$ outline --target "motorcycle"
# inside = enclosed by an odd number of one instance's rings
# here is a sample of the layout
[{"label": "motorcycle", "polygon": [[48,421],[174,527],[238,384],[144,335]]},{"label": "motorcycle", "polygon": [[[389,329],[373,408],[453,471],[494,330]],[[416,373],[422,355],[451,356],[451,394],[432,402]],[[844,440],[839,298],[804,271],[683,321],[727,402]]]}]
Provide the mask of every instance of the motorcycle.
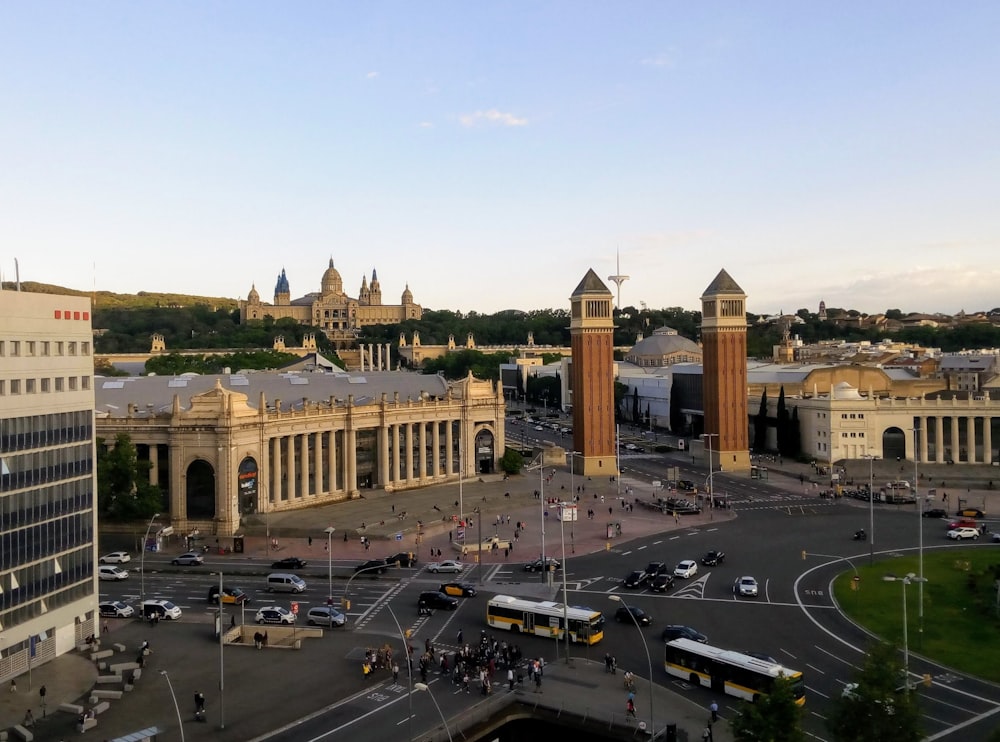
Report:
[{"label": "motorcycle", "polygon": [[862,541],[866,540],[866,533],[864,529],[859,529],[854,533],[853,538],[855,540]]}]

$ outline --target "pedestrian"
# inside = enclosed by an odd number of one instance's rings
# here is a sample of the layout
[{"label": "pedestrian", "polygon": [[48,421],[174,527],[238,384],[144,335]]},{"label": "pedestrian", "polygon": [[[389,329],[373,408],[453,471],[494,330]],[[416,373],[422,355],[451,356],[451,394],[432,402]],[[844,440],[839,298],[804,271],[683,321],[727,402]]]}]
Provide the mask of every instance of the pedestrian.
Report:
[{"label": "pedestrian", "polygon": [[393,680],[394,683],[398,681],[399,669],[398,662],[394,663],[392,668]]},{"label": "pedestrian", "polygon": [[268,644],[268,635],[267,631],[265,631],[262,636],[262,645],[265,649],[266,648]]},{"label": "pedestrian", "polygon": [[713,736],[711,724],[707,724],[704,730],[702,735],[702,739],[708,742],[713,742]]},{"label": "pedestrian", "polygon": [[231,616],[230,625],[230,629],[235,628],[236,624],[236,621],[235,614],[232,614]]},{"label": "pedestrian", "polygon": [[536,668],[534,675],[535,681],[535,692],[541,692],[542,680],[542,675],[540,671]]},{"label": "pedestrian", "polygon": [[308,547],[311,548],[313,543],[313,539],[310,535],[308,538]]},{"label": "pedestrian", "polygon": [[507,679],[510,691],[513,691],[514,687],[515,678],[513,668],[508,667],[507,674]]},{"label": "pedestrian", "polygon": [[463,643],[463,632],[461,628],[458,630],[457,639],[457,644],[461,647]]},{"label": "pedestrian", "polygon": [[627,716],[631,716],[632,718],[636,718],[636,711],[634,701],[631,696],[627,699],[626,708],[626,712]]},{"label": "pedestrian", "polygon": [[109,633],[109,624],[107,620],[105,620],[102,625],[102,634],[106,634]]},{"label": "pedestrian", "polygon": [[196,708],[196,714],[200,714],[204,713],[205,709],[205,697],[203,693],[199,691],[194,694],[194,700]]},{"label": "pedestrian", "polygon": [[28,709],[25,714],[24,718],[22,722],[22,726],[27,727],[32,727],[34,724],[34,717],[31,709]]},{"label": "pedestrian", "polygon": [[710,705],[709,708],[711,715],[711,719],[712,723],[718,722],[718,706],[717,702],[713,700]]}]

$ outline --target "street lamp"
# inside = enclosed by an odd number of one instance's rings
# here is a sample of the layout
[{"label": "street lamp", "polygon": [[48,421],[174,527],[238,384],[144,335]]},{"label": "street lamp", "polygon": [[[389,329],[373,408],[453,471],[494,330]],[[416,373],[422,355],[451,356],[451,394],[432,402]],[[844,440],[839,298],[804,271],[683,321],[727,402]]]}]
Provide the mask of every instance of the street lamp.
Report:
[{"label": "street lamp", "polygon": [[654,707],[653,700],[653,681],[651,660],[647,643],[636,618],[625,601],[620,595],[613,594],[608,596],[610,600],[621,603],[625,607],[638,631],[642,640],[646,655],[647,660],[649,691],[650,727],[649,731],[651,739],[655,739],[655,729],[653,711]]},{"label": "street lamp", "polygon": [[709,465],[710,469],[708,481],[709,485],[709,503],[710,517],[712,516],[714,507],[714,468],[712,442],[712,437],[718,437],[719,433],[703,433],[700,437],[708,440]]},{"label": "street lamp", "polygon": [[328,554],[328,605],[332,605],[332,536],[335,531],[334,527],[330,526],[323,530],[328,535],[328,544],[327,548]]},{"label": "street lamp", "polygon": [[160,513],[155,513],[151,518],[148,525],[143,539],[140,560],[140,611],[141,609],[141,604],[144,600],[144,557],[147,549],[148,535],[155,520],[159,517]]},{"label": "street lamp", "polygon": [[[537,457],[537,465],[528,467],[526,471],[531,471],[537,467],[540,477],[540,483],[539,492],[541,509],[540,513],[541,535],[541,558],[544,571],[547,565],[545,553],[545,505],[544,482],[544,450]],[[546,575],[548,574],[546,569]]]},{"label": "street lamp", "polygon": [[349,625],[346,620],[349,607],[349,602],[348,598],[350,585],[354,578],[363,573],[375,570],[382,570],[386,568],[386,564],[377,564],[355,571],[348,580],[345,589],[342,601],[342,605],[345,616],[345,628]]},{"label": "street lamp", "polygon": [[413,690],[427,692],[431,698],[437,710],[443,724],[449,740],[449,742],[454,742],[445,716],[427,684],[420,682],[413,683]]},{"label": "street lamp", "polygon": [[409,689],[408,696],[408,719],[407,719],[409,739],[412,742],[413,737],[412,728],[412,688],[413,684],[412,671],[412,662],[407,635],[403,630],[389,602],[386,602],[385,606],[388,610],[399,632],[403,647],[403,652],[406,660],[407,670],[407,676]]},{"label": "street lamp", "polygon": [[169,676],[166,670],[161,670],[160,674],[165,677],[173,702],[177,718],[180,734],[181,742],[185,742],[185,737],[183,723],[180,712],[176,696],[173,689]]},{"label": "street lamp", "polygon": [[898,582],[902,583],[902,602],[904,659],[905,681],[909,690],[909,664],[908,641],[906,586],[915,582],[920,586],[927,581],[926,578],[919,577],[913,573],[909,573],[903,577],[897,577],[893,575],[885,575],[882,579],[887,582]]},{"label": "street lamp", "polygon": [[[575,451],[570,451],[566,453],[570,457],[571,469],[571,494],[574,503],[576,503],[575,482],[575,455],[581,455],[581,452]],[[571,552],[575,554],[574,530],[573,521],[571,521]],[[564,554],[564,571],[565,569],[565,552]],[[563,539],[563,551],[564,549],[564,537]]]},{"label": "street lamp", "polygon": [[918,483],[918,458],[919,454],[918,441],[919,427],[914,426],[913,433],[914,476],[913,489],[916,506],[918,529],[918,571],[920,579],[918,583],[918,647],[922,647],[923,624],[924,620],[923,597],[924,570],[923,563],[923,522],[922,513],[923,507],[920,499]]},{"label": "street lamp", "polygon": [[877,457],[870,454],[865,454],[861,458],[869,460],[870,467],[869,486],[870,516],[869,534],[870,550],[870,566],[873,565],[874,555],[874,507],[873,472],[873,462]]}]

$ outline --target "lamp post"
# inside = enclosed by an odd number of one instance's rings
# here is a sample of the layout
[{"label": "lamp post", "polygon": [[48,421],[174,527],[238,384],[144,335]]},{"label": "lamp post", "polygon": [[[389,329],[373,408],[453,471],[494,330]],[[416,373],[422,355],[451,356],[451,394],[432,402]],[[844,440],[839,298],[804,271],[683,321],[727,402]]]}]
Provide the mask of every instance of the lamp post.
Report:
[{"label": "lamp post", "polygon": [[625,601],[620,595],[613,594],[608,596],[610,600],[621,603],[627,610],[642,640],[647,660],[649,691],[650,727],[649,732],[651,739],[655,739],[655,729],[653,711],[654,707],[653,696],[653,684],[651,660],[647,643],[636,618]]},{"label": "lamp post", "polygon": [[[575,486],[575,456],[581,453],[577,451],[570,451],[566,453],[570,456],[571,470],[571,494],[574,504],[576,503]],[[572,520],[571,523],[571,553],[575,553],[574,528]],[[565,559],[564,538],[563,540],[564,562],[564,578],[565,576]]]},{"label": "lamp post", "polygon": [[718,433],[703,433],[700,437],[708,440],[709,466],[710,470],[708,479],[709,489],[709,501],[710,519],[714,511],[714,468],[712,442],[712,437],[718,437]]},{"label": "lamp post", "polygon": [[383,564],[377,564],[356,571],[351,575],[346,584],[342,602],[345,615],[345,629],[348,625],[346,619],[349,602],[348,598],[351,582],[359,575],[365,572],[376,570],[381,570],[387,567]]},{"label": "lamp post", "polygon": [[923,565],[923,522],[922,513],[923,507],[920,499],[918,483],[918,459],[919,455],[918,442],[918,435],[921,429],[915,425],[913,429],[913,443],[914,475],[913,490],[916,506],[918,529],[918,572],[919,576],[918,587],[918,647],[922,647],[922,640],[924,616],[923,595],[924,570]]},{"label": "lamp post", "polygon": [[862,456],[863,459],[868,459],[870,465],[869,488],[870,514],[869,534],[870,554],[870,566],[873,565],[874,557],[874,507],[873,472],[873,463],[876,458],[874,455],[868,454]]},{"label": "lamp post", "polygon": [[140,611],[141,609],[141,604],[144,600],[144,557],[147,549],[148,535],[155,520],[159,517],[160,513],[155,513],[151,518],[148,525],[143,539],[140,560]]},{"label": "lamp post", "polygon": [[417,691],[427,692],[431,698],[443,724],[449,740],[449,742],[454,742],[445,717],[436,699],[431,692],[429,687],[426,683],[418,682],[413,684],[413,689]]},{"label": "lamp post", "polygon": [[185,738],[183,722],[181,716],[176,696],[173,689],[169,676],[166,670],[161,670],[160,674],[165,677],[174,706],[179,728],[181,742],[185,742]]},{"label": "lamp post", "polygon": [[332,536],[335,531],[334,527],[330,526],[323,530],[328,536],[328,544],[327,548],[328,554],[328,605],[332,605],[333,596],[332,589]]},{"label": "lamp post", "polygon": [[883,581],[890,582],[900,582],[902,585],[902,605],[903,627],[903,638],[904,660],[905,681],[909,690],[909,666],[907,612],[906,587],[910,584],[915,582],[921,585],[928,580],[913,573],[909,573],[903,577],[897,577],[893,575],[887,575],[883,576]]},{"label": "lamp post", "polygon": [[385,605],[389,612],[399,632],[401,640],[403,644],[403,651],[407,667],[408,693],[408,721],[407,719],[409,740],[412,742],[413,738],[412,727],[412,692],[413,688],[412,669],[412,665],[409,646],[407,637],[396,617],[388,601]]},{"label": "lamp post", "polygon": [[[545,505],[544,482],[544,451],[539,453],[536,459],[538,465],[528,467],[526,471],[531,471],[537,467],[540,477],[540,483],[539,492],[541,509],[540,511],[541,557],[543,569],[547,566],[545,552]],[[547,578],[547,570],[545,573]]]}]

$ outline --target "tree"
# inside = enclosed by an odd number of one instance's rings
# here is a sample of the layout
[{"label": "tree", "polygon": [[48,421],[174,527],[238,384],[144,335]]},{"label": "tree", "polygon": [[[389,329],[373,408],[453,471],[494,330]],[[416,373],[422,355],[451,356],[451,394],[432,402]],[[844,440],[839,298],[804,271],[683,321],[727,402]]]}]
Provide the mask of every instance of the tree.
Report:
[{"label": "tree", "polygon": [[793,684],[791,680],[782,675],[776,679],[770,694],[759,696],[755,703],[744,701],[740,703],[735,717],[731,720],[730,725],[735,739],[740,741],[771,742],[799,742],[806,738],[801,728],[802,707],[796,703]]},{"label": "tree", "polygon": [[149,483],[150,462],[139,460],[136,448],[127,434],[121,432],[116,436],[113,448],[109,448],[103,438],[97,438],[98,509],[101,517],[111,520],[123,521],[149,517],[163,509],[163,498],[159,487]]},{"label": "tree", "polygon": [[762,393],[760,407],[757,414],[754,418],[753,425],[754,434],[753,441],[753,450],[757,453],[763,453],[766,449],[767,413],[767,392],[766,385]]},{"label": "tree", "polygon": [[515,474],[519,472],[524,464],[524,460],[522,454],[513,448],[506,448],[504,453],[499,462],[500,469],[507,474]]},{"label": "tree", "polygon": [[837,741],[868,742],[916,742],[923,737],[920,721],[920,712],[916,690],[908,687],[898,648],[891,644],[879,642],[870,646],[860,670],[853,678],[854,682],[845,687],[845,692],[835,700],[826,721],[827,727]]}]

